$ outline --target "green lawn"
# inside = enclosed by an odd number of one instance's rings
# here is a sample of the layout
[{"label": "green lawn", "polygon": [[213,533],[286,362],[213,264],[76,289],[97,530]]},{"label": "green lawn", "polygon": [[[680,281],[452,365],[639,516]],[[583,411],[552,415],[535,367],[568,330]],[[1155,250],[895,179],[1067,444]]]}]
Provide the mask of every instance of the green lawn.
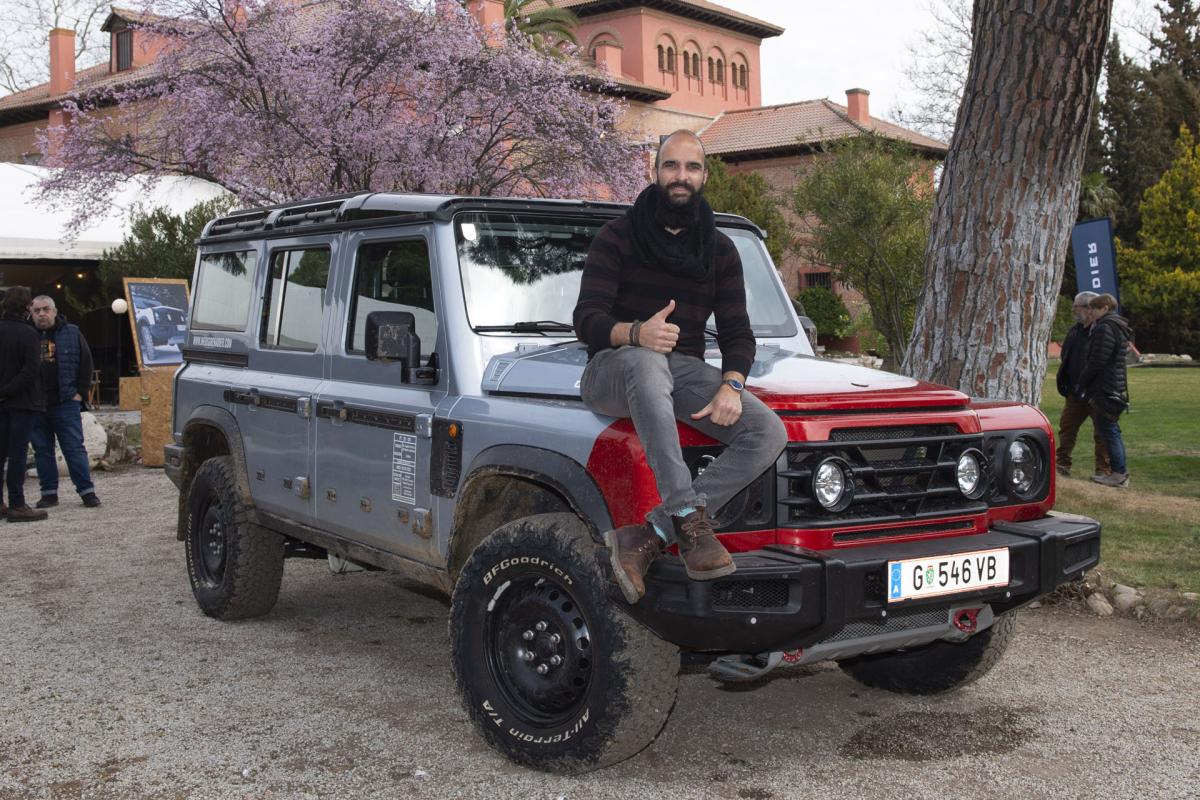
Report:
[{"label": "green lawn", "polygon": [[[1128,370],[1132,410],[1120,419],[1132,486],[1121,490],[1098,486],[1088,481],[1093,465],[1090,421],[1084,424],[1074,454],[1074,478],[1059,480],[1058,509],[1092,516],[1103,523],[1102,565],[1110,576],[1130,585],[1166,587],[1200,592],[1200,368],[1140,368]],[[1052,363],[1044,390],[1042,408],[1056,429],[1063,402],[1055,389],[1054,372],[1058,364]]]}]

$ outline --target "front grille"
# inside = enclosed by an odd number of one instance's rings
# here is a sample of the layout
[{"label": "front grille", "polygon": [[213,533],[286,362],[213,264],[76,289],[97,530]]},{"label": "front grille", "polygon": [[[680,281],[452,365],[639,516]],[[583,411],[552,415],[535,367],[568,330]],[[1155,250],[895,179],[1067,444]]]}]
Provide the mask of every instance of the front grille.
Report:
[{"label": "front grille", "polygon": [[878,621],[861,621],[848,624],[823,642],[836,642],[864,638],[902,631],[948,624],[948,609],[942,609],[911,611],[894,611],[889,616]]},{"label": "front grille", "polygon": [[786,606],[789,599],[789,591],[788,582],[784,580],[736,580],[720,582],[714,586],[712,596],[712,608],[717,609],[754,609],[777,608]]},{"label": "front grille", "polygon": [[922,437],[955,435],[959,430],[953,425],[916,425],[892,427],[877,427],[834,429],[830,434],[830,441],[837,442],[860,442],[905,439],[914,439]]},{"label": "front grille", "polygon": [[[956,474],[957,458],[968,448],[982,449],[983,441],[980,435],[960,434],[954,425],[907,426],[834,430],[829,441],[789,443],[786,452],[786,467],[778,474],[779,522],[781,527],[816,528],[892,522],[899,523],[942,516],[978,514],[986,510],[986,503],[964,497],[958,489]],[[837,512],[825,511],[812,496],[812,472],[820,462],[832,455],[843,459],[851,469],[854,494],[849,507]],[[882,535],[896,535],[893,530]]]}]

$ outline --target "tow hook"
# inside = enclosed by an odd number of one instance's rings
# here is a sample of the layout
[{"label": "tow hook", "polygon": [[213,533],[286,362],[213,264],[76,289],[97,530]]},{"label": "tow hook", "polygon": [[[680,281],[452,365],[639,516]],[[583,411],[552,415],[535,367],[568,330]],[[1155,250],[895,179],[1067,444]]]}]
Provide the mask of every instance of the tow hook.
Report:
[{"label": "tow hook", "polygon": [[961,631],[968,634],[972,634],[976,632],[978,624],[978,614],[983,609],[977,608],[957,610],[954,615],[952,620],[955,627]]},{"label": "tow hook", "polygon": [[802,660],[804,651],[801,649],[784,651],[782,655],[782,661],[789,665],[794,665],[798,663]]}]

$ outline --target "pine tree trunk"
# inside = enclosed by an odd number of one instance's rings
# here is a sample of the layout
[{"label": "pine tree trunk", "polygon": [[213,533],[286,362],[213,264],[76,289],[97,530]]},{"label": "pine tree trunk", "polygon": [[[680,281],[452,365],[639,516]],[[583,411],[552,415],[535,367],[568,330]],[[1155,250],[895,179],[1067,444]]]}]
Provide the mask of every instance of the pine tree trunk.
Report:
[{"label": "pine tree trunk", "polygon": [[1075,217],[1091,107],[1104,53],[1113,0],[976,0],[973,23],[973,50],[955,134],[944,167],[926,261],[925,282],[903,368],[910,375],[960,389],[973,396],[1039,402],[1046,365],[1046,351],[1071,230]]}]

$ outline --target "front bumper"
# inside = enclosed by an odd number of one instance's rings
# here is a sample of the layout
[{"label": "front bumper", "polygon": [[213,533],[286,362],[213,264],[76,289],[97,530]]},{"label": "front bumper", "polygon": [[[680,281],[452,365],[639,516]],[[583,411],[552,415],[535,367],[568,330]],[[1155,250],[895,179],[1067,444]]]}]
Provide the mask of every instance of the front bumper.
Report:
[{"label": "front bumper", "polygon": [[[892,632],[928,619],[931,614],[971,605],[989,606],[996,615],[1032,600],[1081,575],[1099,562],[1100,524],[1090,518],[1055,513],[1037,521],[997,524],[986,534],[820,551],[779,544],[735,556],[738,572],[726,578],[706,582],[689,580],[678,557],[658,558],[646,577],[646,598],[627,608],[630,615],[668,641],[688,650],[757,653],[806,648],[834,637],[850,626]],[[889,560],[949,555],[1002,547],[1009,549],[1009,585],[896,604],[887,603],[885,573]]]}]

